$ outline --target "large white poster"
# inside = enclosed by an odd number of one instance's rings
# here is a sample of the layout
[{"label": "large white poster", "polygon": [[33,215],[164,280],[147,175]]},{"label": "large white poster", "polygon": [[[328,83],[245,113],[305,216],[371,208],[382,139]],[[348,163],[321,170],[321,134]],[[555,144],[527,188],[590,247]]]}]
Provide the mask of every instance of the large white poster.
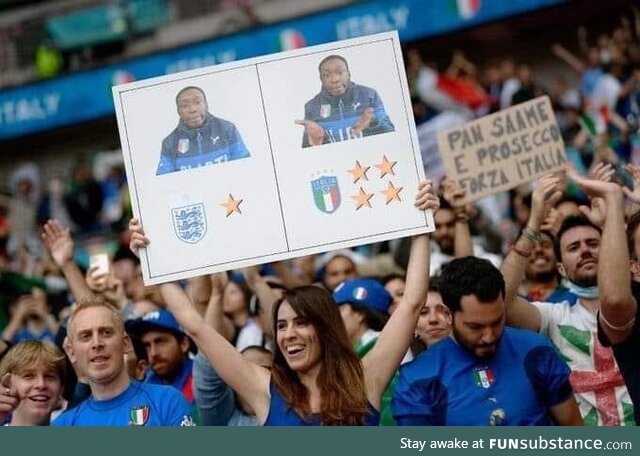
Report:
[{"label": "large white poster", "polygon": [[433,219],[414,208],[413,201],[423,170],[398,36],[395,32],[338,42],[151,79],[114,87],[114,99],[134,214],[138,217],[152,242],[141,257],[146,285],[432,231]]}]

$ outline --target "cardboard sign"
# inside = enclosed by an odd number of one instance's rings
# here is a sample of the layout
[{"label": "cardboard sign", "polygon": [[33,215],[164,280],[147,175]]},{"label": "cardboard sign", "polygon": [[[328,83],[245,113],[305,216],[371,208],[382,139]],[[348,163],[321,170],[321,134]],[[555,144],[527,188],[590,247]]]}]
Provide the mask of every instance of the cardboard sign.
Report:
[{"label": "cardboard sign", "polygon": [[413,205],[419,182],[423,179],[423,168],[398,36],[395,32],[296,50],[113,87],[119,130],[134,214],[139,218],[151,242],[141,255],[144,284],[152,284],[427,232],[434,229],[432,216],[417,210]]},{"label": "cardboard sign", "polygon": [[543,96],[468,123],[463,126],[438,133],[438,144],[441,156],[449,175],[466,191],[466,196],[460,203],[467,203],[495,193],[511,189],[562,168],[567,161],[563,142],[549,98]]}]

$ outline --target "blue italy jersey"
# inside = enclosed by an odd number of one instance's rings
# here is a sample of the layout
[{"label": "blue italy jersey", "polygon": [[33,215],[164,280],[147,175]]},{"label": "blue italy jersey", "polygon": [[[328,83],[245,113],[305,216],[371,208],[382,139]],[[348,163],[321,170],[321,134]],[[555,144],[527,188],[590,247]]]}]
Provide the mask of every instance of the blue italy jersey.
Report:
[{"label": "blue italy jersey", "polygon": [[[340,96],[334,96],[323,90],[305,105],[305,120],[310,120],[319,124],[325,131],[324,144],[352,139],[352,130],[367,108],[373,108],[374,118],[370,123],[357,137],[368,136],[395,131],[394,126],[387,115],[382,101],[375,90],[355,83],[350,83],[345,93]],[[310,147],[306,129],[303,138],[303,147]]]},{"label": "blue italy jersey", "polygon": [[175,130],[163,140],[161,156],[156,175],[164,174],[179,171],[245,158],[251,156],[234,124],[223,119],[208,114],[203,127],[191,129],[181,122]]},{"label": "blue italy jersey", "polygon": [[[292,409],[279,392],[271,381],[270,386],[270,409],[266,420],[263,426],[320,426],[322,423],[319,415],[315,414],[307,417],[302,417]],[[365,420],[364,426],[378,426],[381,414],[368,403],[369,412]]]},{"label": "blue italy jersey", "polygon": [[186,358],[182,365],[180,372],[176,377],[172,383],[166,382],[161,378],[150,368],[147,370],[144,381],[145,383],[163,385],[169,385],[182,392],[189,403],[193,405],[195,403],[192,384],[193,376],[192,377],[193,362],[190,358]]},{"label": "blue italy jersey", "polygon": [[397,425],[553,425],[548,409],[571,398],[572,391],[569,381],[570,369],[560,357],[547,339],[536,333],[506,327],[496,352],[492,358],[482,360],[457,344],[453,338],[446,338],[418,356],[415,360],[402,367],[392,403],[392,409]]},{"label": "blue italy jersey", "polygon": [[52,424],[56,426],[188,426],[194,425],[191,413],[191,408],[181,393],[173,387],[147,384],[132,381],[128,388],[121,394],[109,400],[100,401],[90,398],[80,404],[76,407],[61,414]]}]

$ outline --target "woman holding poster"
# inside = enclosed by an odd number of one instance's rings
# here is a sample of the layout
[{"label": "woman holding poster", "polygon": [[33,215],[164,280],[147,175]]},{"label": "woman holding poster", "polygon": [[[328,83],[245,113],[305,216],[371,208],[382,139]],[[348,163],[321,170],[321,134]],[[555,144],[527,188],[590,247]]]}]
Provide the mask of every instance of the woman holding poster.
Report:
[{"label": "woman holding poster", "polygon": [[[388,321],[374,346],[362,360],[358,360],[350,344],[337,306],[328,291],[312,286],[300,287],[287,292],[282,300],[273,306],[273,325],[276,343],[273,369],[269,370],[246,361],[224,337],[204,322],[178,284],[172,283],[161,285],[161,291],[168,307],[205,355],[222,378],[254,411],[260,424],[268,425],[378,425],[381,396],[404,356],[412,339],[415,326],[427,294],[429,265],[429,236],[425,234],[413,238],[407,274],[407,281],[403,300]],[[439,202],[430,182],[420,184],[415,204],[420,210],[437,210]],[[131,247],[135,253],[149,243],[138,221],[134,219],[129,225],[132,232]]]}]

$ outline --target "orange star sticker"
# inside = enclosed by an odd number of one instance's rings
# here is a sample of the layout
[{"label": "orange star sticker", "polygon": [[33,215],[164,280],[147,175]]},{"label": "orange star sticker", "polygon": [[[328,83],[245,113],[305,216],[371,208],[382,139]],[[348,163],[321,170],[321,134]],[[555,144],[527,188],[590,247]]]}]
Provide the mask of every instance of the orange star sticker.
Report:
[{"label": "orange star sticker", "polygon": [[391,181],[389,181],[388,186],[385,190],[381,191],[380,193],[384,194],[386,198],[386,203],[387,205],[394,200],[401,201],[399,194],[403,189],[403,187],[395,187]]},{"label": "orange star sticker", "polygon": [[353,179],[353,183],[356,183],[361,179],[368,181],[369,180],[366,174],[370,168],[370,166],[362,167],[358,160],[357,162],[356,160],[356,164],[353,169],[349,169],[348,172],[352,175]]},{"label": "orange star sticker", "polygon": [[373,194],[367,192],[360,186],[358,194],[351,197],[356,204],[356,210],[358,210],[364,206],[371,208],[370,199],[372,198]]},{"label": "orange star sticker", "polygon": [[239,205],[244,201],[242,199],[236,200],[230,193],[226,202],[219,204],[226,209],[226,217],[228,217],[234,213],[238,213],[238,214],[242,215]]},{"label": "orange star sticker", "polygon": [[383,155],[382,161],[380,164],[376,164],[375,166],[380,169],[381,174],[380,177],[381,178],[385,177],[387,174],[394,175],[395,175],[393,168],[397,163],[397,161],[389,161],[386,156],[387,155]]}]

